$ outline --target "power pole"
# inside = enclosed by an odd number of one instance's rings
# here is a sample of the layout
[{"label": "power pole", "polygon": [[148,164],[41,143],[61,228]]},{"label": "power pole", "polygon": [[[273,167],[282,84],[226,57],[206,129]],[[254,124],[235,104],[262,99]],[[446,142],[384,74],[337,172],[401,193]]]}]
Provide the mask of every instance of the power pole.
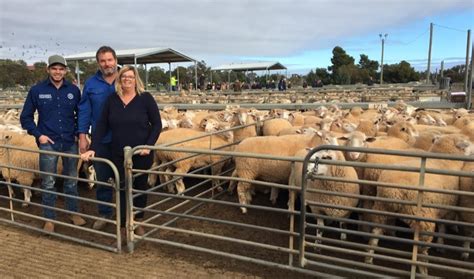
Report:
[{"label": "power pole", "polygon": [[380,85],[384,84],[383,83],[383,66],[384,50],[384,44],[386,37],[387,39],[388,34],[384,34],[382,37],[382,34],[379,34],[379,36],[381,40],[382,45],[381,58],[381,70],[380,81]]},{"label": "power pole", "polygon": [[[472,46],[471,61],[470,68],[470,72],[468,78],[468,90],[466,91],[467,97],[467,101],[466,108],[468,109],[472,109],[473,105],[472,100],[472,92],[473,82],[474,64],[474,43]],[[468,65],[466,65],[466,72],[468,69]]]},{"label": "power pole", "polygon": [[427,84],[431,83],[430,82],[430,72],[431,56],[432,46],[433,28],[433,23],[430,23],[430,38],[429,45],[428,58],[427,71],[426,76]]},{"label": "power pole", "polygon": [[465,73],[464,84],[464,92],[468,93],[468,82],[469,64],[469,57],[470,39],[470,34],[471,30],[469,29],[467,32],[467,38],[466,55]]}]

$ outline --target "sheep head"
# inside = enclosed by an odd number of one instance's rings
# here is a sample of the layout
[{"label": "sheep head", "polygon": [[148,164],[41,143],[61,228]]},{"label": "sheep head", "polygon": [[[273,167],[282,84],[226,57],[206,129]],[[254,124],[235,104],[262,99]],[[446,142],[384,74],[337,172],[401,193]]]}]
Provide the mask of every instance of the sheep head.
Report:
[{"label": "sheep head", "polygon": [[407,122],[400,122],[396,123],[388,129],[387,134],[389,136],[391,136],[399,138],[403,140],[409,144],[412,145],[414,144],[416,140],[416,136],[418,136],[418,133],[415,128],[411,123]]},{"label": "sheep head", "polygon": [[429,150],[431,152],[451,154],[460,155],[464,155],[468,156],[471,155],[472,149],[472,144],[465,135],[457,134],[450,134],[448,135],[444,135],[434,138],[433,144]]},{"label": "sheep head", "polygon": [[311,162],[308,163],[307,172],[311,175],[309,176],[314,176],[327,175],[330,171],[330,165],[318,163],[320,159],[329,160],[336,160],[338,159],[337,152],[333,150],[321,150],[316,152],[311,156],[310,161],[315,161],[315,163]]}]

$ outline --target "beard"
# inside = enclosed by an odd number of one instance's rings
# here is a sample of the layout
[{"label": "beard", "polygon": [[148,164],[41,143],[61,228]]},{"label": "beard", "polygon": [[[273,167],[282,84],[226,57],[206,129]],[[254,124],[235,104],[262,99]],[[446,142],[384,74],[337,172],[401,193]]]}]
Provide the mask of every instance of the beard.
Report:
[{"label": "beard", "polygon": [[105,68],[100,68],[101,73],[105,76],[110,76],[116,73],[117,71],[117,66],[115,66],[113,67],[107,68],[103,69]]}]

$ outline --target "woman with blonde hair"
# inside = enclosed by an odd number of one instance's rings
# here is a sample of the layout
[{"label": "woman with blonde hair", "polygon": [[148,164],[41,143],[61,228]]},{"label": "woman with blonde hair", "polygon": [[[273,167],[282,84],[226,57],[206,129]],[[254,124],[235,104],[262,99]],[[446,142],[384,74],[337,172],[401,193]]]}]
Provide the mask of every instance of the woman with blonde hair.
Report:
[{"label": "woman with blonde hair", "polygon": [[[154,145],[159,137],[162,128],[160,115],[158,107],[154,99],[150,93],[144,91],[144,87],[136,68],[132,66],[124,66],[119,72],[115,84],[117,93],[110,96],[105,103],[100,117],[96,127],[96,131],[93,136],[90,150],[82,154],[81,158],[86,161],[90,158],[94,157],[97,146],[105,135],[110,130],[112,134],[111,149],[111,158],[106,158],[113,162],[119,171],[121,183],[124,181],[124,155],[123,148],[126,146],[134,147],[140,145]],[[150,169],[153,161],[152,155],[148,149],[140,150],[140,154],[133,156],[133,169]],[[146,190],[147,175],[140,175],[134,179],[133,187],[140,190]],[[121,227],[125,227],[125,220],[126,216],[125,207],[126,203],[125,196],[125,191],[121,191],[120,196],[121,204]],[[147,201],[147,195],[141,195],[133,199],[134,205],[140,208],[145,208]],[[142,235],[144,231],[142,227],[137,227],[135,231],[136,234]],[[139,212],[136,216],[137,220],[142,219],[145,212]]]}]

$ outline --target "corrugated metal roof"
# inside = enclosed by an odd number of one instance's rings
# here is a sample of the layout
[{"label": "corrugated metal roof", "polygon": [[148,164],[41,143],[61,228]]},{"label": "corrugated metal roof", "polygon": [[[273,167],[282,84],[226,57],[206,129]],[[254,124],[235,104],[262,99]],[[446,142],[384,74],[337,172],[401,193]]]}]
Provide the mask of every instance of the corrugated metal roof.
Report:
[{"label": "corrugated metal roof", "polygon": [[[170,48],[144,48],[140,49],[115,50],[119,64],[135,64],[135,57],[137,60],[137,64],[167,63],[180,62],[192,62],[196,61],[196,60],[177,51]],[[65,56],[66,61],[75,61],[80,60],[95,59],[96,51],[92,52],[87,52],[81,53]]]},{"label": "corrugated metal roof", "polygon": [[252,63],[234,63],[222,65],[215,67],[212,68],[212,70],[231,70],[235,71],[256,70],[271,70],[288,69],[280,63],[278,62],[254,62]]}]

